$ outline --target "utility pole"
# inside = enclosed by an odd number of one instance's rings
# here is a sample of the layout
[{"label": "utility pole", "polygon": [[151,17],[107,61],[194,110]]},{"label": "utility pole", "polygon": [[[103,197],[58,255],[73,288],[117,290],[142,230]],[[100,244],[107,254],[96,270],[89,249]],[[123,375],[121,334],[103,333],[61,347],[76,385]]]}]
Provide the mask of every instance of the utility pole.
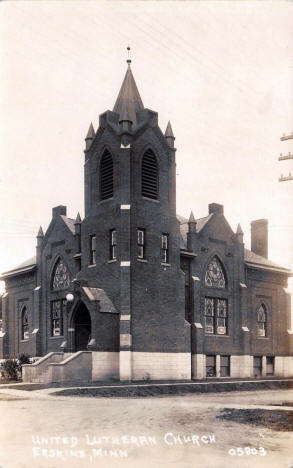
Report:
[{"label": "utility pole", "polygon": [[[292,155],[290,151],[287,155],[284,155],[281,153],[278,159],[280,161],[286,160],[293,159],[293,153]],[[283,173],[279,178],[279,182],[287,181],[289,180],[293,180],[293,177],[290,172],[288,176],[283,176]],[[291,135],[287,135],[283,134],[283,136],[279,139],[282,141],[293,139],[293,133],[292,131]]]}]

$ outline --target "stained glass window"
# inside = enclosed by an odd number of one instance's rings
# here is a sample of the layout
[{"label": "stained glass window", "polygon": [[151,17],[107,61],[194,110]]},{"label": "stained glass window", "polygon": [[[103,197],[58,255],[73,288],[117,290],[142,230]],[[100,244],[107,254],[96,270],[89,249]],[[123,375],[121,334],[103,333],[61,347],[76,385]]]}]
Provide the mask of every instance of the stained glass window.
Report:
[{"label": "stained glass window", "polygon": [[207,268],[205,276],[205,285],[210,287],[225,288],[226,286],[226,282],[224,272],[222,267],[219,261],[215,256],[210,262]]},{"label": "stained glass window", "polygon": [[207,298],[206,296],[205,301],[205,332],[209,334],[213,334],[214,332],[214,299],[212,298]]},{"label": "stained glass window", "polygon": [[56,264],[54,271],[54,274],[52,284],[52,288],[53,290],[60,289],[65,289],[69,287],[70,283],[70,279],[68,270],[66,266],[63,261],[63,260],[59,259]]},{"label": "stained glass window", "polygon": [[62,336],[63,334],[63,312],[65,309],[66,305],[66,301],[67,300],[63,299],[62,300],[52,301],[51,304],[51,335],[52,337],[57,336]]},{"label": "stained glass window", "polygon": [[263,337],[266,336],[266,324],[267,320],[266,307],[265,308],[264,304],[261,304],[257,312],[257,322],[258,335],[259,337]]},{"label": "stained glass window", "polygon": [[205,297],[205,333],[209,334],[213,334],[226,335],[227,333],[227,321],[228,317],[227,308],[227,299],[221,299],[215,298]]},{"label": "stained glass window", "polygon": [[22,311],[22,340],[30,339],[29,338],[29,331],[28,318],[28,314],[27,309],[25,306]]}]

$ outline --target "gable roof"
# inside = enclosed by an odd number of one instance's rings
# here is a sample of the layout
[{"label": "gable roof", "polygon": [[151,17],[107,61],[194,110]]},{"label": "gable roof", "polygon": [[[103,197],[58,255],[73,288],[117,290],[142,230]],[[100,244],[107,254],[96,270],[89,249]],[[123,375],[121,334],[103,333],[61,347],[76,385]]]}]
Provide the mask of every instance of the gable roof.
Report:
[{"label": "gable roof", "polygon": [[[291,271],[263,257],[256,254],[248,249],[244,249],[244,260],[246,265],[254,268],[261,269],[269,271],[273,271],[290,275]],[[187,241],[188,223],[188,219],[180,215],[176,215],[178,220],[180,223],[180,250],[187,250]],[[201,218],[196,220],[196,232],[200,232],[213,216],[213,212],[206,217]]]},{"label": "gable roof", "polygon": [[[181,236],[180,237],[180,248],[182,249],[186,249],[187,247],[187,241],[188,223],[188,219],[182,216],[177,214],[176,216],[180,223],[180,232]],[[212,217],[213,217],[214,213],[212,213],[207,216],[202,218],[196,219],[196,232],[200,232]]]},{"label": "gable roof", "polygon": [[247,249],[244,249],[244,259],[246,264],[253,267],[258,268],[277,271],[289,274],[292,272],[290,270],[279,265],[273,262],[268,259],[257,254]]},{"label": "gable roof", "polygon": [[[36,261],[36,256],[30,258],[14,268],[10,270],[5,272],[1,275],[0,279],[4,279],[11,276],[17,275],[31,271],[33,271],[36,267],[37,266]],[[75,233],[75,220],[67,217],[64,215],[60,215],[60,216],[67,227],[74,236]]]},{"label": "gable roof", "polygon": [[71,232],[73,234],[75,234],[75,229],[74,224],[75,226],[75,220],[71,218],[66,217],[65,215],[60,215],[60,216],[64,222]]}]

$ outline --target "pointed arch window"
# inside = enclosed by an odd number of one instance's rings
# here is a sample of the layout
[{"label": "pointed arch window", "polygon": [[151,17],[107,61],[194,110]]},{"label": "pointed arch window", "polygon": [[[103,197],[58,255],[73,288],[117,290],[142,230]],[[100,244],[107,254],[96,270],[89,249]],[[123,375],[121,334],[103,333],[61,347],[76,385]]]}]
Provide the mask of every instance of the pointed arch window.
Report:
[{"label": "pointed arch window", "polygon": [[142,160],[141,172],[142,196],[153,199],[158,199],[158,164],[157,159],[154,153],[150,148],[144,154]]},{"label": "pointed arch window", "polygon": [[25,306],[22,311],[21,318],[21,338],[22,340],[26,340],[29,339],[29,327],[28,314],[27,307]]},{"label": "pointed arch window", "polygon": [[112,156],[108,150],[106,149],[103,154],[100,165],[100,200],[105,200],[113,197],[114,191],[114,173],[113,160]]},{"label": "pointed arch window", "polygon": [[266,306],[263,304],[261,304],[257,311],[257,333],[258,337],[263,337],[267,336],[267,313]]},{"label": "pointed arch window", "polygon": [[52,285],[52,289],[55,290],[65,289],[69,287],[70,283],[70,277],[68,269],[65,264],[63,260],[59,258],[54,268],[53,272]]},{"label": "pointed arch window", "polygon": [[205,334],[228,335],[228,307],[227,292],[222,292],[216,291],[216,289],[225,289],[227,285],[226,277],[222,266],[218,258],[214,256],[209,263],[205,272],[205,286],[210,288],[215,288],[215,294],[212,293],[212,289],[209,290],[208,297],[204,297]]},{"label": "pointed arch window", "polygon": [[225,276],[224,271],[220,262],[217,257],[213,257],[208,266],[205,275],[205,286],[212,287],[214,287],[224,289],[226,286],[226,280]]}]

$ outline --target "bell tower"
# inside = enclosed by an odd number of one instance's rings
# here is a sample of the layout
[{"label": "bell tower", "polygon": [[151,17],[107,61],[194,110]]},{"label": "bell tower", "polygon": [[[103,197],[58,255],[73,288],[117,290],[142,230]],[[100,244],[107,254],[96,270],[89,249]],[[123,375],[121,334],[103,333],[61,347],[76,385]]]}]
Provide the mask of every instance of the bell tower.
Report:
[{"label": "bell tower", "polygon": [[[158,125],[158,113],[144,107],[131,70],[131,60],[127,59],[126,73],[113,109],[100,115],[99,126],[96,133],[91,123],[86,139],[85,160],[85,219],[82,224],[82,269],[79,276],[87,277],[89,283],[104,290],[120,313],[119,326],[119,356],[120,380],[153,378],[190,378],[190,334],[189,325],[184,319],[184,275],[180,269],[180,240],[179,223],[176,217],[176,171],[174,137],[170,122],[164,135]],[[95,251],[96,264],[89,264],[93,247]],[[94,237],[95,245],[90,244]]]}]

